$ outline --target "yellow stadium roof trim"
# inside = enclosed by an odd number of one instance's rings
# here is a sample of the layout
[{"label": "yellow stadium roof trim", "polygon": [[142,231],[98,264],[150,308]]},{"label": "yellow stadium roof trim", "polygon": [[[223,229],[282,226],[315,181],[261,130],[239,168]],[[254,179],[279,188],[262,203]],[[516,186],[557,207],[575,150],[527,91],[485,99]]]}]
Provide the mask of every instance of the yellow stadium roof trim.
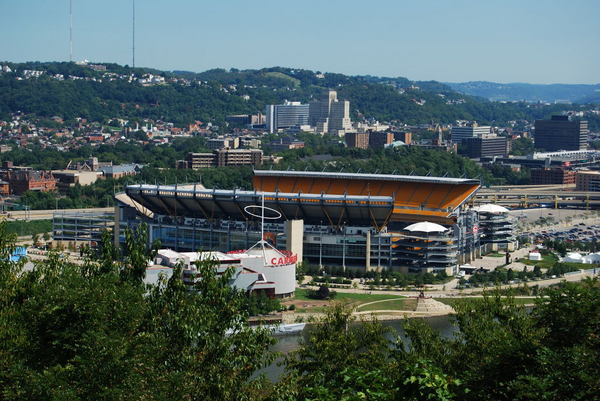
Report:
[{"label": "yellow stadium roof trim", "polygon": [[378,174],[354,173],[331,172],[295,171],[273,170],[254,170],[254,175],[258,177],[264,176],[273,177],[291,177],[314,178],[343,179],[371,180],[384,181],[429,183],[448,184],[475,184],[479,185],[480,181],[476,179],[445,177],[422,176],[404,175]]}]

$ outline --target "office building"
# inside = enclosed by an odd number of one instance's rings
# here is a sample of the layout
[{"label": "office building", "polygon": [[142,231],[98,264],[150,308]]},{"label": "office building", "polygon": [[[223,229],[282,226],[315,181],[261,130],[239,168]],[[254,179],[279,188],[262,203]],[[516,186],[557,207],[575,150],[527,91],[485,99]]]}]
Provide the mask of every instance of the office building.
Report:
[{"label": "office building", "polygon": [[102,173],[98,171],[87,171],[65,170],[55,170],[51,172],[57,181],[57,186],[61,191],[65,191],[69,188],[78,185],[85,186],[90,185],[96,182],[98,178],[102,176]]},{"label": "office building", "polygon": [[352,130],[352,125],[350,117],[350,101],[338,100],[336,91],[330,90],[324,94],[320,100],[310,102],[309,107],[309,124],[314,127],[317,133],[328,133],[338,135],[342,135],[346,132]]},{"label": "office building", "polygon": [[534,141],[536,149],[542,149],[546,151],[573,150],[583,150],[587,149],[588,132],[588,125],[587,121],[571,121],[568,116],[563,116],[553,115],[550,120],[535,120],[535,130]]},{"label": "office building", "polygon": [[[123,242],[123,230],[144,221],[149,225],[150,240],[159,239],[162,245],[179,252],[187,252],[199,249],[226,252],[235,249],[247,249],[261,239],[260,217],[247,213],[248,207],[256,207],[264,202],[272,219],[265,222],[263,237],[275,248],[292,252],[301,260],[320,265],[369,270],[385,269],[408,272],[445,271],[450,274],[455,272],[457,264],[468,262],[479,254],[479,242],[477,213],[466,205],[479,188],[479,180],[453,178],[295,171],[254,171],[253,191],[206,189],[200,186],[128,185],[124,195],[132,201],[128,203],[118,199],[115,241]],[[423,222],[441,226],[430,232],[410,225]],[[428,241],[433,241],[424,252],[416,248]],[[289,230],[289,224],[301,224],[301,229]]]},{"label": "office building", "polygon": [[453,126],[451,130],[451,139],[452,143],[460,144],[464,139],[481,137],[487,135],[491,133],[491,126],[479,126],[476,124],[474,124],[470,126]]},{"label": "office building", "polygon": [[575,184],[576,172],[567,168],[559,167],[558,168],[554,167],[555,168],[541,168],[531,169],[531,183],[534,185],[553,185],[551,184],[566,185]]},{"label": "office building", "polygon": [[232,138],[217,138],[209,139],[206,144],[207,148],[213,150],[224,149],[228,148],[229,149],[236,149],[240,147],[240,142],[238,137]]},{"label": "office building", "polygon": [[576,189],[579,191],[589,191],[600,192],[600,171],[582,170],[576,172]]},{"label": "office building", "polygon": [[394,142],[394,134],[390,132],[371,132],[369,135],[369,147],[377,149],[381,149]]},{"label": "office building", "polygon": [[477,137],[466,138],[462,140],[462,154],[470,158],[494,157],[495,156],[506,157],[508,153],[508,138],[494,135],[493,134],[490,134]]},{"label": "office building", "polygon": [[250,125],[252,126],[265,124],[265,117],[261,112],[256,114],[250,114],[230,115],[226,116],[226,122],[233,125],[246,126]]},{"label": "office building", "polygon": [[393,133],[394,137],[394,141],[400,141],[409,146],[412,142],[412,133],[408,132],[395,132]]},{"label": "office building", "polygon": [[221,149],[215,150],[211,153],[195,153],[191,152],[187,154],[186,159],[177,161],[176,168],[187,168],[196,170],[204,168],[228,166],[252,166],[257,167],[262,164],[263,152],[258,149]]},{"label": "office building", "polygon": [[309,105],[298,102],[293,102],[285,101],[284,104],[278,105],[266,105],[266,126],[270,133],[276,132],[280,129],[295,127],[299,126],[308,125],[309,113]]},{"label": "office building", "polygon": [[350,132],[345,134],[345,139],[346,145],[350,148],[354,148],[367,149],[369,146],[369,133],[367,132],[357,133],[359,132]]}]

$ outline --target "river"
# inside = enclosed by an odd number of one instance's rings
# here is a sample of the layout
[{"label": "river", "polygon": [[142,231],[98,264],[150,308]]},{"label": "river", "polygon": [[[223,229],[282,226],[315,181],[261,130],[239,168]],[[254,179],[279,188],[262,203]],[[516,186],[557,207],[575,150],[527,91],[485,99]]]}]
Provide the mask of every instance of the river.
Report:
[{"label": "river", "polygon": [[[271,347],[271,351],[287,354],[299,348],[299,341],[311,327],[307,325],[304,332],[299,334],[276,337],[277,343]],[[444,337],[452,337],[458,329],[452,324],[450,316],[436,316],[425,318],[425,321],[434,329]],[[274,381],[278,381],[284,371],[284,367],[278,364],[282,362],[283,358],[279,358],[269,366],[257,372],[257,374],[264,373],[269,380]],[[398,334],[402,339],[406,339],[402,326],[403,320],[392,320],[388,321],[381,321],[384,325],[392,328],[393,332]],[[389,340],[396,336],[392,335]]]}]

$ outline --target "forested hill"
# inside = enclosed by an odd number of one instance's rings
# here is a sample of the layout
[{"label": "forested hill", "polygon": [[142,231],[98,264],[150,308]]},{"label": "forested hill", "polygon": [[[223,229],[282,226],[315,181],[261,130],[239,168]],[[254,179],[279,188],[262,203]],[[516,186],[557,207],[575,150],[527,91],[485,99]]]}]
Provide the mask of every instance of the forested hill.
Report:
[{"label": "forested hill", "polygon": [[[42,117],[60,116],[67,119],[81,117],[96,120],[119,117],[128,119],[145,118],[169,121],[181,126],[195,120],[222,122],[227,114],[263,112],[265,104],[281,103],[284,99],[306,102],[317,97],[327,88],[337,89],[339,98],[350,100],[353,117],[374,118],[381,121],[398,121],[411,124],[436,122],[447,123],[460,119],[476,120],[483,123],[503,122],[511,120],[541,118],[564,109],[562,105],[544,106],[520,103],[506,104],[493,102],[457,93],[445,85],[434,81],[417,82],[402,78],[386,78],[367,76],[354,76],[278,67],[255,70],[216,69],[198,73],[180,71],[170,72],[108,64],[83,66],[72,63],[16,63],[0,62],[0,66],[8,66],[11,72],[0,72],[0,119],[6,119],[11,112],[34,113]],[[32,75],[31,71],[43,72]]]},{"label": "forested hill", "polygon": [[564,101],[578,103],[595,103],[600,102],[600,84],[591,85],[581,84],[553,84],[501,83],[482,81],[475,81],[473,82],[451,83],[446,84],[452,89],[464,94],[483,97],[493,101],[523,101],[536,102],[540,101],[547,102]]}]

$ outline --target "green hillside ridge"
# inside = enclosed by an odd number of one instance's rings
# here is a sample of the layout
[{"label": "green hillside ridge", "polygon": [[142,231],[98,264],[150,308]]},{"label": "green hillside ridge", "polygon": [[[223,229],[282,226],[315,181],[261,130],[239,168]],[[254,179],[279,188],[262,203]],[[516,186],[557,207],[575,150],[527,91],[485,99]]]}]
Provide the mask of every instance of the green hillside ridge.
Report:
[{"label": "green hillside ridge", "polygon": [[[10,113],[18,111],[49,117],[57,115],[67,119],[81,117],[96,120],[111,118],[141,119],[147,118],[172,122],[181,127],[196,120],[222,123],[229,114],[262,112],[266,104],[275,104],[287,100],[307,102],[318,97],[328,88],[336,88],[340,98],[351,101],[352,118],[374,118],[381,121],[397,121],[410,124],[437,122],[450,123],[458,119],[476,120],[482,123],[500,123],[512,120],[544,118],[574,106],[558,105],[532,105],[524,103],[500,103],[461,94],[440,83],[433,81],[411,81],[403,77],[393,78],[365,76],[350,76],[333,73],[320,73],[307,70],[278,67],[257,70],[215,69],[199,73],[181,71],[171,72],[109,64],[103,64],[107,71],[99,71],[72,63],[16,63],[0,62],[11,67],[13,72],[0,74],[0,119],[7,119]],[[162,76],[167,80],[164,84],[144,86],[136,80],[124,79],[133,75],[136,79],[147,73]],[[38,78],[17,80],[26,69],[41,70],[47,72]],[[53,74],[62,74],[65,80],[57,80]],[[117,74],[119,78],[108,79],[106,74]],[[71,80],[70,75],[88,79]]]}]

